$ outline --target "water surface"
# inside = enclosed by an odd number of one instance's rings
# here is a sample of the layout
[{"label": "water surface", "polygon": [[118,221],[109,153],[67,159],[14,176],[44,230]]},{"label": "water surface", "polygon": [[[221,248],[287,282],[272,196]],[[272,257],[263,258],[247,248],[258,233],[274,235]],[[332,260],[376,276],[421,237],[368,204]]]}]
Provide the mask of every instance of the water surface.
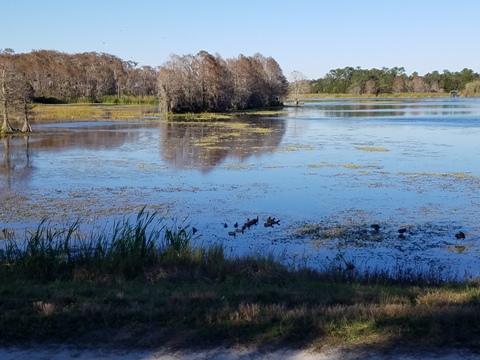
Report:
[{"label": "water surface", "polygon": [[[273,252],[292,265],[324,266],[343,258],[355,263],[357,269],[409,266],[416,268],[435,268],[454,276],[477,276],[480,270],[479,256],[480,182],[480,102],[478,98],[444,98],[440,99],[386,99],[310,100],[300,107],[288,107],[280,115],[242,117],[232,120],[207,123],[189,120],[142,119],[126,122],[64,122],[32,125],[37,134],[27,137],[19,136],[3,139],[0,149],[0,195],[4,205],[0,213],[1,227],[21,232],[33,227],[46,215],[60,224],[80,218],[92,226],[104,227],[120,216],[134,214],[145,205],[165,217],[165,221],[183,222],[199,229],[198,243],[222,243],[233,255],[248,252]],[[258,215],[260,224],[234,237],[228,235],[237,221],[240,225]],[[270,216],[280,220],[280,226],[264,228],[262,218]],[[460,230],[467,234],[465,241],[458,242],[453,235]],[[405,239],[398,238],[397,228],[408,228]],[[382,225],[379,234],[369,227],[373,222]],[[298,228],[310,228],[308,233],[298,234]]]}]

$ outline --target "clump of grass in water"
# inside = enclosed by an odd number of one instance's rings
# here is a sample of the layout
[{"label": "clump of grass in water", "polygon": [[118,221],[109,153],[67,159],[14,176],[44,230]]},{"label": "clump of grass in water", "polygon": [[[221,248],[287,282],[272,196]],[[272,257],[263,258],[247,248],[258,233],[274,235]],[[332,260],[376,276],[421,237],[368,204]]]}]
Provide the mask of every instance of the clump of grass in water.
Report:
[{"label": "clump of grass in water", "polygon": [[377,147],[357,146],[356,149],[363,151],[376,152],[386,152],[391,151],[387,148]]},{"label": "clump of grass in water", "polygon": [[348,164],[344,164],[343,167],[349,169],[377,169],[381,168],[379,166],[371,165],[364,165]]},{"label": "clump of grass in water", "polygon": [[419,176],[426,177],[450,177],[460,179],[472,179],[477,180],[478,176],[466,173],[445,173],[425,172],[398,172],[397,175],[401,175],[411,177],[421,177]]}]

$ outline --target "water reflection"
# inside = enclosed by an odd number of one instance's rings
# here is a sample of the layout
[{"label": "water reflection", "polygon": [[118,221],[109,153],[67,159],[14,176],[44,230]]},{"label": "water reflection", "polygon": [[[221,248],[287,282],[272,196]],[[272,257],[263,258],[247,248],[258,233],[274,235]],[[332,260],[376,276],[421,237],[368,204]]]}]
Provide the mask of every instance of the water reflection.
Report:
[{"label": "water reflection", "polygon": [[4,180],[2,184],[10,191],[12,180],[16,183],[27,180],[32,169],[31,158],[42,157],[42,154],[61,153],[84,150],[100,156],[99,150],[106,150],[114,152],[121,147],[129,147],[131,152],[151,147],[151,141],[158,139],[161,159],[170,167],[179,169],[194,168],[207,172],[220,165],[228,158],[237,161],[244,161],[251,156],[257,156],[273,150],[279,146],[285,133],[286,121],[272,118],[246,118],[233,121],[212,122],[162,121],[154,123],[75,122],[37,125],[33,135],[24,137],[10,136],[3,138],[3,158],[0,169],[0,173]]},{"label": "water reflection", "polygon": [[142,134],[135,130],[140,126],[134,123],[116,123],[94,122],[81,122],[79,123],[70,123],[50,124],[40,125],[36,130],[43,132],[47,130],[52,132],[42,136],[40,132],[32,143],[32,148],[47,149],[51,151],[63,151],[67,148],[105,149],[116,148],[123,145],[128,142],[136,142]]},{"label": "water reflection", "polygon": [[286,120],[258,118],[256,120],[242,119],[234,122],[230,121],[211,123],[207,123],[176,121],[168,121],[160,124],[161,150],[164,161],[171,166],[181,169],[193,167],[199,169],[203,172],[207,172],[224,162],[228,158],[244,161],[251,156],[257,156],[273,150],[279,146],[285,133],[286,127]]},{"label": "water reflection", "polygon": [[415,116],[419,117],[438,116],[474,115],[479,113],[479,103],[477,98],[452,98],[430,99],[379,99],[349,99],[336,101],[315,99],[315,100],[304,99],[305,103],[300,111],[305,112],[313,112],[320,113],[322,117],[330,118],[371,117],[398,117]]},{"label": "water reflection", "polygon": [[10,191],[12,182],[19,183],[25,183],[31,175],[32,166],[30,160],[30,151],[29,136],[7,136],[2,139],[4,154],[0,166],[0,191]]}]

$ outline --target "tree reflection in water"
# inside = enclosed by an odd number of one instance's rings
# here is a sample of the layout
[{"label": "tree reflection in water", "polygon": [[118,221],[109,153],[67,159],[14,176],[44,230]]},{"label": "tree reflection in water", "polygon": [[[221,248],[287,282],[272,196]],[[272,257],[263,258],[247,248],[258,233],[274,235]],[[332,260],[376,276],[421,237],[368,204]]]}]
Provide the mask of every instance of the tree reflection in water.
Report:
[{"label": "tree reflection in water", "polygon": [[276,149],[280,144],[285,133],[286,125],[285,120],[263,118],[254,120],[243,119],[239,121],[228,121],[209,123],[203,123],[184,121],[168,121],[160,124],[161,132],[161,151],[164,159],[170,166],[182,169],[190,167],[199,169],[203,172],[207,172],[224,162],[226,158],[233,158],[242,161],[253,155],[259,155]]}]

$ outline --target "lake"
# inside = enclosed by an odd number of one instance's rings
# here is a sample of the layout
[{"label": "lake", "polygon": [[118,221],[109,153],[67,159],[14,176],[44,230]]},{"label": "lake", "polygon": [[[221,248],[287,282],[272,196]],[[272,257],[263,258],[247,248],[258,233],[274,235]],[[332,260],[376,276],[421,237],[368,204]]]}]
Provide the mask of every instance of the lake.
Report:
[{"label": "lake", "polygon": [[[36,134],[2,139],[0,147],[0,200],[0,227],[21,234],[36,227],[44,216],[57,226],[63,226],[79,218],[85,228],[106,229],[123,216],[133,216],[144,206],[151,211],[157,211],[167,224],[197,227],[196,244],[222,244],[231,255],[250,253],[273,254],[289,265],[318,267],[353,262],[357,271],[379,269],[393,271],[407,267],[417,270],[435,272],[454,278],[475,277],[480,274],[480,161],[480,98],[442,98],[437,99],[306,99],[302,106],[290,107],[275,115],[242,116],[224,121],[196,121],[192,116],[184,119],[143,118],[136,121],[71,121],[32,125]],[[242,224],[259,216],[259,223],[234,236],[229,235],[235,223]],[[270,217],[281,220],[279,225],[265,227],[262,218]],[[461,230],[467,235],[465,239],[457,240],[454,235]],[[371,224],[380,224],[380,230],[371,229]],[[399,228],[406,228],[406,233],[399,237]]]}]

